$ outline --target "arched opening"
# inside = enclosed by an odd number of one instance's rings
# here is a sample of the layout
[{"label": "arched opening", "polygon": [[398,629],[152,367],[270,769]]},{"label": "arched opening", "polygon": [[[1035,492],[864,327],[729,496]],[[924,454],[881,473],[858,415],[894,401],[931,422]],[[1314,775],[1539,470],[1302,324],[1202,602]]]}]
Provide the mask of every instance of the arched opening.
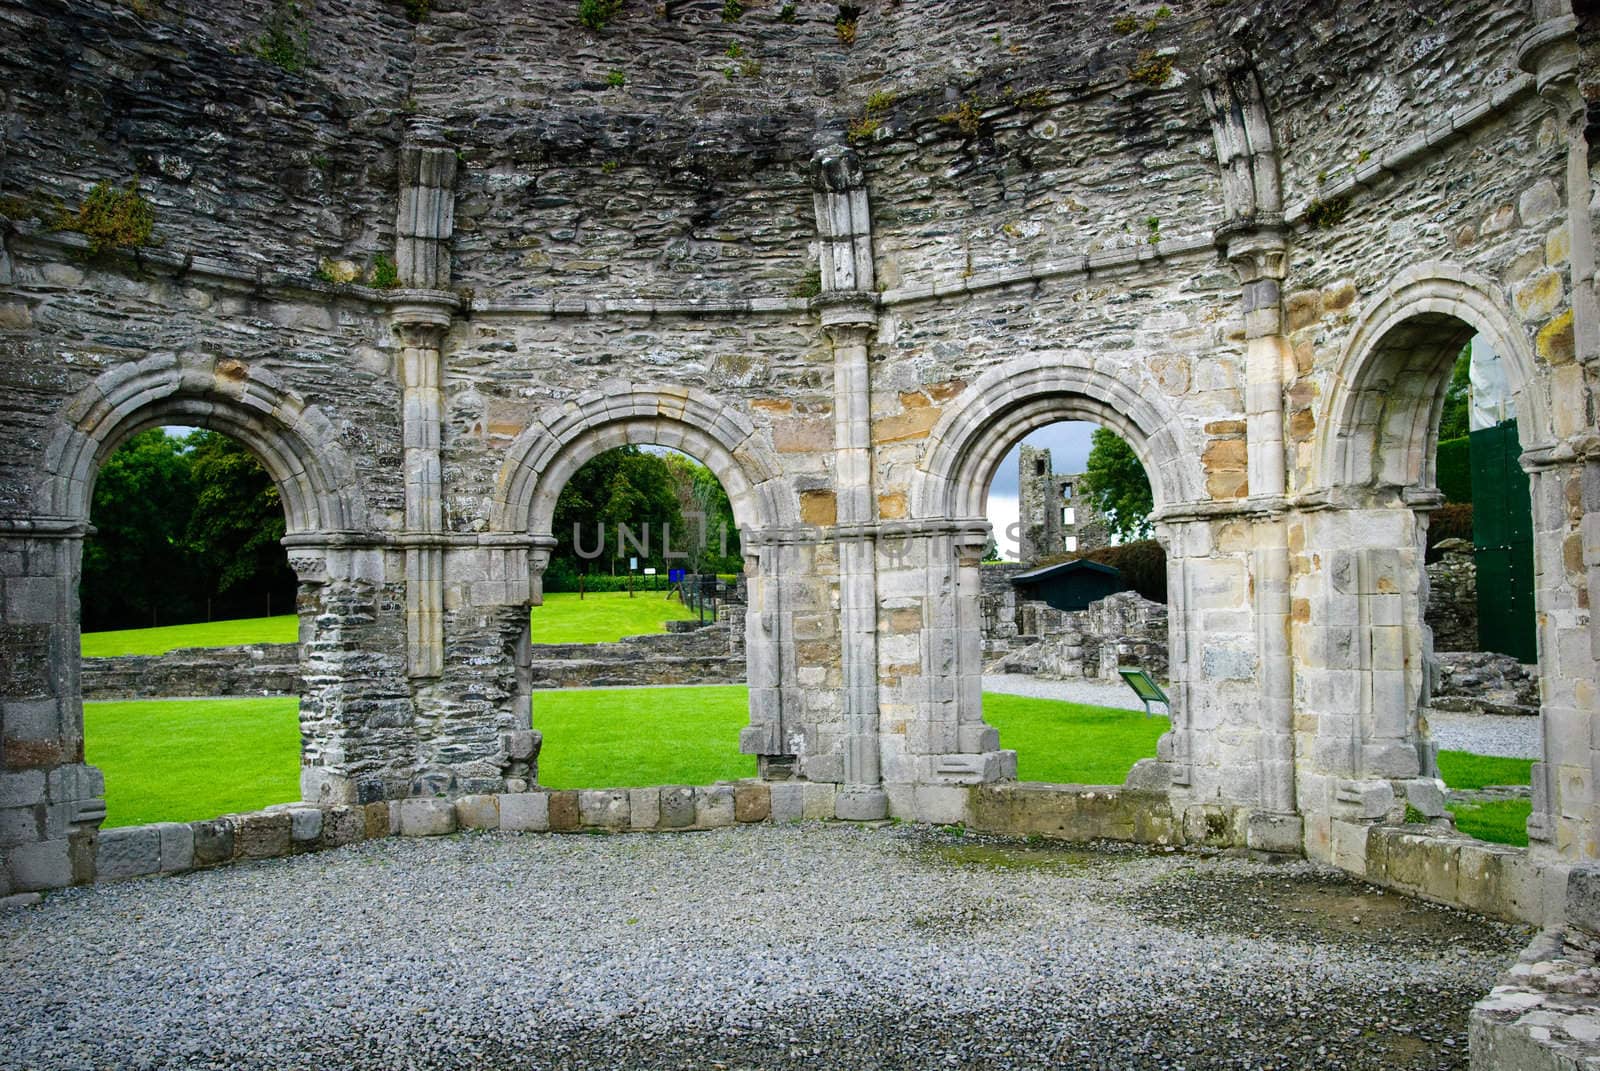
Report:
[{"label": "arched opening", "polygon": [[[1570,735],[1577,721],[1538,699],[1546,647],[1553,576],[1537,573],[1541,533],[1565,529],[1566,516],[1539,507],[1554,504],[1542,471],[1524,472],[1522,458],[1548,438],[1547,408],[1537,388],[1526,338],[1473,280],[1447,272],[1404,276],[1359,329],[1346,353],[1340,390],[1329,400],[1327,449],[1321,470],[1338,512],[1341,547],[1312,535],[1310,543],[1331,576],[1348,566],[1347,581],[1323,588],[1311,575],[1295,579],[1304,599],[1324,601],[1329,617],[1347,613],[1364,624],[1358,652],[1373,683],[1342,698],[1344,708],[1317,729],[1321,754],[1337,754],[1330,738],[1349,733],[1356,757],[1349,774],[1424,778],[1392,807],[1395,817],[1449,826],[1498,842],[1521,845],[1553,838],[1552,792],[1561,762],[1580,762],[1587,783],[1588,754],[1554,755],[1551,741]],[[1425,787],[1430,777],[1441,776],[1449,791],[1443,799]],[[1316,679],[1320,670],[1302,666],[1300,672]]]},{"label": "arched opening", "polygon": [[[786,677],[782,650],[785,624],[774,599],[777,560],[763,549],[764,533],[797,524],[798,506],[793,488],[779,477],[780,468],[747,419],[699,391],[637,385],[598,395],[586,395],[540,414],[512,447],[502,473],[493,522],[500,532],[524,532],[531,546],[529,596],[533,614],[543,600],[544,576],[552,554],[561,549],[555,522],[562,492],[589,461],[620,447],[664,449],[684,454],[711,473],[722,492],[739,533],[745,603],[743,642],[748,695],[746,724],[738,732],[738,748],[743,755],[768,756],[782,754],[784,698],[798,683]],[[518,711],[533,709],[532,729],[539,730],[530,628],[523,627],[520,636],[507,637],[517,652]],[[552,762],[541,746],[541,763]]]},{"label": "arched opening", "polygon": [[1020,780],[1065,783],[1122,783],[1137,760],[1155,757],[1158,737],[1169,728],[1168,710],[1156,703],[1153,717],[1118,671],[1141,670],[1162,689],[1169,687],[1165,553],[1154,537],[1151,482],[1131,447],[1117,433],[1088,421],[1061,421],[1033,429],[1002,458],[990,481],[985,514],[994,535],[981,570],[985,720],[999,730],[1001,746],[1016,751]]},{"label": "arched opening", "polygon": [[132,434],[105,458],[95,481],[79,584],[86,760],[105,774],[107,827],[199,819],[291,801],[299,796],[298,621],[294,608],[297,582],[281,542],[286,525],[278,487],[248,448],[226,435],[200,428],[162,426]]},{"label": "arched opening", "polygon": [[746,588],[740,538],[730,499],[713,471],[687,452],[670,448],[629,444],[598,452],[578,467],[558,494],[549,532],[555,540],[543,577],[543,601],[531,611],[528,674],[533,693],[532,725],[543,735],[539,779],[545,788],[642,787],[663,784],[701,784],[750,777],[755,761],[739,752],[739,734],[748,722],[745,651]]},{"label": "arched opening", "polygon": [[[1141,392],[1136,384],[1096,369],[1090,355],[1061,354],[1050,361],[994,370],[974,384],[969,404],[947,414],[933,432],[915,480],[913,499],[924,516],[955,518],[975,528],[992,526],[991,489],[1010,455],[1019,477],[1046,481],[1050,495],[1059,495],[1052,476],[1053,458],[1040,473],[1040,455],[1030,453],[1025,464],[1019,447],[1031,434],[1062,422],[1086,422],[1108,431],[1148,477],[1150,512],[1157,517],[1167,505],[1195,500],[1201,482],[1194,461],[1199,452],[1180,450],[1177,421],[1158,404],[1159,392]],[[963,633],[959,687],[966,690],[950,698],[963,722],[982,724],[976,685],[984,672],[982,635],[969,638]],[[956,620],[972,631],[980,633],[985,619],[983,593],[986,583],[982,567],[969,568],[965,560],[957,573]],[[1184,722],[1184,666],[1180,647],[1167,675],[1172,727],[1180,732]],[[1168,610],[1165,625],[1169,646],[1181,625],[1182,615]],[[1182,749],[1167,732],[1158,750],[1168,758]],[[1155,536],[1164,542],[1167,533],[1157,524]],[[1121,661],[1114,647],[1109,662]],[[1057,510],[1065,503],[1052,501],[1049,508]]]}]

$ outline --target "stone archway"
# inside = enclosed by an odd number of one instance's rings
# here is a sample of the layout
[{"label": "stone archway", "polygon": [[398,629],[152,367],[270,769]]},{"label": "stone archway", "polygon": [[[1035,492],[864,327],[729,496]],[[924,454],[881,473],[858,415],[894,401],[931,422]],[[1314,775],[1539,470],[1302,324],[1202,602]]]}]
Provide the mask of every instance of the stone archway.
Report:
[{"label": "stone archway", "polygon": [[[1432,643],[1422,619],[1426,601],[1427,512],[1443,501],[1436,487],[1435,458],[1441,409],[1450,369],[1463,345],[1477,333],[1485,336],[1503,361],[1512,387],[1523,465],[1532,474],[1534,522],[1543,761],[1535,766],[1530,839],[1563,848],[1593,839],[1588,718],[1552,656],[1566,633],[1587,632],[1577,615],[1576,580],[1561,569],[1562,545],[1569,532],[1565,485],[1581,485],[1581,466],[1556,460],[1551,446],[1557,439],[1547,378],[1539,374],[1528,332],[1511,316],[1492,281],[1447,263],[1426,263],[1403,271],[1360,322],[1343,349],[1319,420],[1323,435],[1313,464],[1308,502],[1329,507],[1305,514],[1302,531],[1307,554],[1293,580],[1297,603],[1308,608],[1295,647],[1311,718],[1302,751],[1321,756],[1323,780],[1331,773],[1337,799],[1357,799],[1364,791],[1387,796],[1383,784],[1435,772],[1420,713],[1428,688],[1426,662]],[[1563,805],[1564,784],[1582,793],[1581,818],[1570,801]],[[1338,809],[1333,800],[1318,800],[1319,808]]]},{"label": "stone archway", "polygon": [[[785,670],[790,628],[776,589],[781,569],[773,537],[798,525],[797,497],[768,446],[742,414],[698,390],[629,383],[604,394],[593,392],[546,410],[512,443],[501,470],[492,517],[497,532],[522,534],[530,543],[527,590],[530,606],[542,602],[542,574],[555,540],[551,530],[557,499],[570,478],[588,459],[623,445],[658,445],[687,452],[711,469],[729,496],[747,564],[748,605],[745,623],[746,672],[750,698],[750,725],[741,732],[740,751],[764,757],[781,753],[785,696],[797,686]],[[517,617],[518,684],[514,715],[521,730],[530,726],[526,606]]]}]

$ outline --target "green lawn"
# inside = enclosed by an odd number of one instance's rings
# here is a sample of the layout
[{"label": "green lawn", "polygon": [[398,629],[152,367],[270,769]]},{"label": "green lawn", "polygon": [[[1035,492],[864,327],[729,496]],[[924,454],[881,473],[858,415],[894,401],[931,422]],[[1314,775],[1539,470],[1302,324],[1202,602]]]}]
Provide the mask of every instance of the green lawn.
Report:
[{"label": "green lawn", "polygon": [[1167,717],[1147,717],[1141,712],[1119,710],[987,692],[982,699],[985,720],[1000,731],[1001,747],[1018,751],[1018,779],[1054,783],[1121,784],[1137,759],[1155,756],[1157,738],[1170,727]]},{"label": "green lawn", "polygon": [[562,789],[586,787],[638,787],[663,784],[700,784],[755,776],[755,758],[738,753],[738,730],[749,724],[747,687],[737,685],[704,687],[538,691],[533,696],[533,724],[543,735],[538,781],[546,787]]},{"label": "green lawn", "polygon": [[[614,642],[626,636],[665,632],[665,621],[692,618],[695,614],[676,599],[668,600],[663,592],[639,591],[631,599],[626,592],[589,593],[581,599],[574,593],[547,594],[543,605],[532,610],[531,618],[533,643],[577,643]],[[244,619],[153,628],[86,633],[82,637],[83,657],[107,657],[123,655],[157,655],[182,647],[213,647],[260,643],[293,643],[298,641],[298,616],[284,615],[267,618]]]},{"label": "green lawn", "polygon": [[545,595],[543,605],[533,608],[531,619],[531,638],[534,643],[580,643],[613,642],[627,636],[665,632],[665,621],[692,618],[695,614],[675,598],[669,600],[663,591],[638,591],[630,598],[627,592],[588,593],[581,598],[575,593],[554,593]]},{"label": "green lawn", "polygon": [[298,799],[300,740],[296,698],[257,698],[201,701],[85,702],[86,761],[101,768],[106,777],[107,827],[166,821],[192,821]]},{"label": "green lawn", "polygon": [[[1509,799],[1476,804],[1461,803],[1449,805],[1460,831],[1486,841],[1524,847],[1528,845],[1526,823],[1531,813],[1531,801],[1527,799]],[[1450,788],[1465,790],[1479,789],[1493,785],[1530,785],[1533,760],[1476,755],[1468,752],[1446,750],[1439,753],[1438,762],[1441,777]]]},{"label": "green lawn", "polygon": [[291,614],[264,618],[242,619],[154,628],[84,633],[82,637],[82,654],[86,657],[109,657],[123,655],[157,655],[181,647],[211,647],[261,643],[298,643],[298,616]]}]

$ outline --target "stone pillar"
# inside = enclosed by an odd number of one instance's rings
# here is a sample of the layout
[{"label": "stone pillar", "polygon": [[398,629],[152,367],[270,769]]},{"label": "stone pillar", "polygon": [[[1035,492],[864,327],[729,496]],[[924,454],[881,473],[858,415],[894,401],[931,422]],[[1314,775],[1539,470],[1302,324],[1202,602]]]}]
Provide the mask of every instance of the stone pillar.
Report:
[{"label": "stone pillar", "polygon": [[792,612],[785,606],[783,571],[786,544],[774,533],[742,532],[741,537],[747,580],[747,604],[745,616],[747,664],[746,669],[750,701],[750,725],[740,731],[740,752],[757,756],[759,776],[767,779],[786,780],[795,774],[798,748],[784,719],[786,693],[793,688],[796,669],[790,627]]},{"label": "stone pillar", "polygon": [[444,563],[443,558],[443,496],[439,439],[443,420],[442,339],[451,322],[448,305],[419,303],[400,306],[393,310],[394,324],[402,345],[397,365],[402,389],[402,438],[405,480],[405,544],[408,674],[414,678],[437,678],[443,670]]},{"label": "stone pillar", "polygon": [[408,288],[440,290],[448,289],[451,277],[450,241],[453,235],[454,188],[458,162],[453,149],[407,145],[402,147],[399,158],[399,194],[396,224],[396,269],[402,285]]},{"label": "stone pillar", "polygon": [[92,879],[96,831],[105,814],[103,778],[97,769],[84,763],[84,730],[79,685],[80,663],[77,584],[85,526],[63,518],[0,518],[0,895],[56,888]]}]

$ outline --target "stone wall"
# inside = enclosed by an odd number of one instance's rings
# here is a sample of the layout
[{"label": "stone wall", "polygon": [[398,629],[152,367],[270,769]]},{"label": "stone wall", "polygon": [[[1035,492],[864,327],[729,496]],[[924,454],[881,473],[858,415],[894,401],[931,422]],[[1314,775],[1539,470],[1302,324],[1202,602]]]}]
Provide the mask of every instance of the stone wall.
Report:
[{"label": "stone wall", "polygon": [[990,672],[1031,674],[1047,679],[1099,678],[1116,681],[1118,666],[1140,667],[1157,680],[1168,679],[1168,608],[1131,592],[1119,592],[1089,605],[1084,611],[1060,611],[1043,602],[1025,601],[1017,608],[1017,638],[987,667]]},{"label": "stone wall", "polygon": [[82,697],[95,700],[161,697],[299,695],[301,690],[299,648],[298,644],[254,644],[231,647],[209,648],[180,648],[159,656],[125,656],[83,659],[81,670]]},{"label": "stone wall", "polygon": [[615,643],[531,645],[531,682],[534,689],[555,688],[722,684],[736,684],[745,682],[744,621],[740,613],[706,627],[657,635],[632,636]]},{"label": "stone wall", "polygon": [[1476,564],[1470,543],[1458,538],[1439,543],[1435,549],[1443,551],[1439,558],[1426,566],[1428,586],[1425,620],[1433,635],[1433,646],[1436,651],[1467,652],[1479,650],[1476,572]]}]

